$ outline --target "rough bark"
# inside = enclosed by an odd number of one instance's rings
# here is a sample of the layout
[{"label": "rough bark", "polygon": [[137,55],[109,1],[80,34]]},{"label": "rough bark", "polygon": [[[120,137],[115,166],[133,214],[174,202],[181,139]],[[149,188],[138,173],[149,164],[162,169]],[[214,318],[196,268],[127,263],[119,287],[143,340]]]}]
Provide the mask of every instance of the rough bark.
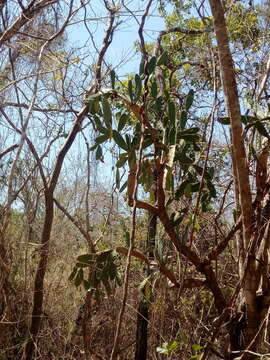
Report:
[{"label": "rough bark", "polygon": [[148,336],[147,332],[149,315],[148,310],[148,306],[147,302],[143,299],[141,299],[139,303],[138,310],[137,320],[136,339],[136,345],[135,356],[134,360],[146,360],[147,358],[147,344]]},{"label": "rough bark", "polygon": [[[242,350],[248,347],[255,336],[259,325],[259,315],[256,302],[256,294],[259,284],[259,278],[256,271],[255,248],[256,232],[253,228],[253,212],[251,191],[249,181],[249,173],[242,129],[240,106],[233,61],[230,49],[223,7],[220,0],[209,0],[214,20],[214,27],[216,36],[222,81],[227,109],[230,118],[232,137],[232,142],[234,158],[234,162],[239,189],[241,214],[243,226],[243,244],[246,263],[241,262],[241,272],[244,272],[244,284],[243,289],[244,299],[246,306],[246,317],[247,323],[245,331],[245,338]],[[256,347],[256,340],[249,349],[253,351]],[[245,355],[248,359],[251,355]]]}]

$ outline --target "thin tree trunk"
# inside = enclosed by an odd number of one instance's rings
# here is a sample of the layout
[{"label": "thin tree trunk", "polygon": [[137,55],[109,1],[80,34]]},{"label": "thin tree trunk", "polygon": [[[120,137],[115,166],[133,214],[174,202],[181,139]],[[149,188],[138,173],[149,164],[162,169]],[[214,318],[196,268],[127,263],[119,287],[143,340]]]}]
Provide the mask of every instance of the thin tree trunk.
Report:
[{"label": "thin tree trunk", "polygon": [[49,252],[49,244],[52,225],[54,213],[53,202],[53,192],[48,190],[45,194],[45,216],[42,233],[41,241],[40,258],[37,269],[35,278],[34,289],[35,289],[34,293],[33,302],[32,321],[30,329],[30,334],[31,338],[28,342],[25,349],[24,358],[26,360],[31,360],[33,353],[42,317],[43,306],[44,288],[44,280],[47,267],[48,258]]},{"label": "thin tree trunk", "polygon": [[[246,309],[246,317],[247,323],[245,331],[245,337],[242,351],[250,344],[256,334],[259,324],[259,316],[256,303],[256,290],[258,289],[259,279],[256,270],[256,265],[255,258],[252,253],[253,251],[252,241],[256,237],[256,233],[253,228],[252,223],[253,212],[251,191],[249,181],[249,173],[246,153],[244,143],[241,119],[241,114],[233,61],[230,49],[223,7],[220,0],[209,0],[214,20],[214,26],[216,35],[221,73],[222,80],[227,110],[230,116],[232,135],[233,151],[239,189],[241,213],[243,221],[243,243],[245,255],[247,262],[245,265],[245,275],[243,292]],[[253,344],[249,350],[256,350],[256,340]],[[242,260],[240,264],[242,273],[244,265]],[[249,355],[244,355],[248,358],[253,358]]]},{"label": "thin tree trunk", "polygon": [[[145,298],[145,294],[143,290],[139,303],[138,307],[137,320],[136,339],[136,343],[135,360],[146,360],[147,358],[148,329],[149,317],[149,306],[148,299]],[[147,237],[147,244],[146,242],[148,257],[150,260],[154,260],[154,253],[156,237],[157,223],[157,215],[149,212],[148,230]],[[157,174],[153,171],[153,181],[152,190],[156,201]],[[146,271],[146,276],[149,276],[152,270],[148,267]]]},{"label": "thin tree trunk", "polygon": [[147,356],[148,332],[147,334],[149,317],[148,305],[146,299],[142,298],[139,303],[138,308],[137,322],[136,337],[136,343],[135,360],[147,360]]}]

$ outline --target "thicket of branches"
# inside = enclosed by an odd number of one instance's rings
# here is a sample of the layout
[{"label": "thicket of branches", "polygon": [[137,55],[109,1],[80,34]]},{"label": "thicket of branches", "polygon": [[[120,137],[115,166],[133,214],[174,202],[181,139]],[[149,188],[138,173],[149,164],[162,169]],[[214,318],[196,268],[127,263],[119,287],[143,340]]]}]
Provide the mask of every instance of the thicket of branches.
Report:
[{"label": "thicket of branches", "polygon": [[[168,2],[150,0],[146,3],[106,1],[18,0],[0,2],[1,25],[0,30],[0,127],[0,359],[136,359],[269,359],[270,252],[270,181],[268,163],[270,145],[269,106],[269,34],[270,1],[203,0]],[[111,54],[119,54],[119,40],[124,41],[129,52],[115,60]],[[129,28],[138,35],[133,45],[122,33]],[[160,28],[148,29],[157,16]]]}]

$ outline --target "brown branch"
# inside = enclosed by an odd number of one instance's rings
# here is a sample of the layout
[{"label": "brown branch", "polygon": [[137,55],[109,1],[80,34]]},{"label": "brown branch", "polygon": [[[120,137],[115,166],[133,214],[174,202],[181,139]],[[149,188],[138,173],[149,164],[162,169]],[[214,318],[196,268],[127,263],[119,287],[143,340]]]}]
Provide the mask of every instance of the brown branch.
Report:
[{"label": "brown branch", "polygon": [[259,102],[261,98],[261,96],[265,88],[270,72],[270,54],[269,56],[266,65],[265,73],[264,73],[259,85],[258,88],[256,96],[256,101]]},{"label": "brown branch", "polygon": [[178,252],[186,257],[196,268],[199,272],[205,275],[206,279],[206,284],[211,291],[213,295],[216,308],[220,314],[221,314],[227,305],[225,299],[221,290],[218,284],[216,276],[212,268],[209,260],[202,261],[194,251],[180,241],[179,237],[170,221],[169,217],[165,208],[159,209],[158,216],[164,227],[168,235],[175,246]]},{"label": "brown branch", "polygon": [[57,206],[63,213],[75,226],[83,236],[86,239],[87,243],[91,245],[91,252],[94,253],[95,253],[95,249],[90,237],[90,236],[87,231],[86,232],[83,228],[75,218],[61,205],[57,199],[53,198],[54,203],[57,205]]},{"label": "brown branch", "polygon": [[140,40],[140,45],[141,51],[143,55],[144,58],[147,58],[147,52],[145,44],[145,42],[143,34],[144,27],[146,19],[148,15],[148,13],[152,4],[153,0],[149,0],[144,13],[142,17],[140,26],[138,32]]},{"label": "brown branch", "polygon": [[0,159],[10,152],[14,150],[20,145],[17,144],[15,144],[6,149],[2,152],[0,154]]},{"label": "brown branch", "polygon": [[43,9],[57,2],[57,0],[41,0],[36,4],[35,5],[36,1],[32,0],[21,14],[5,31],[0,34],[0,47],[5,42],[9,40],[15,35],[16,35],[17,31],[21,28],[27,23]]},{"label": "brown branch", "polygon": [[[177,280],[175,276],[169,269],[164,266],[159,265],[157,262],[149,259],[143,254],[142,253],[135,249],[134,248],[131,252],[131,255],[136,258],[144,262],[150,266],[153,266],[159,269],[160,272],[172,282],[175,287],[180,287],[180,283]],[[115,250],[120,254],[127,255],[129,250],[124,247],[117,247]]]},{"label": "brown branch", "polygon": [[[62,110],[58,108],[41,108],[36,106],[32,106],[32,111],[37,111],[45,113],[55,112],[60,113],[65,113],[63,114],[70,113],[74,113],[74,110]],[[23,108],[28,109],[29,107],[30,106],[24,103],[8,102],[4,102],[6,103],[1,104],[1,107],[9,107]]]},{"label": "brown branch", "polygon": [[223,6],[220,0],[209,0],[214,20],[214,25],[217,42],[221,74],[227,110],[228,111],[231,123],[233,150],[235,154],[238,180],[240,193],[240,202],[243,219],[243,222],[245,246],[247,248],[251,237],[252,227],[252,217],[253,213],[252,208],[252,201],[247,160],[242,130],[241,113],[233,60],[230,50],[226,24],[224,14]]},{"label": "brown branch", "polygon": [[115,16],[118,10],[117,8],[114,8],[109,5],[107,1],[104,0],[105,6],[108,11],[110,16],[109,20],[109,24],[104,38],[102,46],[99,52],[99,55],[96,67],[95,79],[96,81],[96,90],[97,92],[100,88],[101,84],[101,73],[102,63],[104,59],[105,54],[112,41],[114,31],[117,25],[114,27]]},{"label": "brown branch", "polygon": [[238,221],[230,231],[226,237],[218,244],[215,246],[207,256],[207,259],[211,261],[212,260],[216,260],[219,255],[224,251],[227,246],[229,242],[233,237],[236,233],[236,232],[242,228],[242,219],[241,217]]},{"label": "brown branch", "polygon": [[157,55],[159,50],[160,50],[162,38],[166,35],[173,33],[180,33],[186,35],[200,35],[210,31],[208,30],[196,30],[184,29],[180,27],[175,27],[160,31],[159,35],[157,39],[155,50],[155,54]]}]

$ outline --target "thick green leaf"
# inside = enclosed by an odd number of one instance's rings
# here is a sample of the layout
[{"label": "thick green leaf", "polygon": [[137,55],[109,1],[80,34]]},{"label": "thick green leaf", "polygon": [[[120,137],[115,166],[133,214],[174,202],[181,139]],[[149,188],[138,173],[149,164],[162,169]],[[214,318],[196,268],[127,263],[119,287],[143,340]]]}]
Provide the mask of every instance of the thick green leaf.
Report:
[{"label": "thick green leaf", "polygon": [[168,55],[167,51],[164,51],[160,56],[157,61],[157,66],[165,65],[167,63],[168,59]]},{"label": "thick green leaf", "polygon": [[85,104],[90,104],[88,103],[93,102],[100,101],[101,95],[99,94],[91,94],[93,95],[89,95],[85,96],[84,101]]},{"label": "thick green leaf", "polygon": [[107,260],[110,256],[113,250],[112,249],[108,249],[103,251],[102,251],[96,254],[97,256],[97,261],[100,263],[105,262],[103,261],[107,261]]},{"label": "thick green leaf", "polygon": [[78,268],[75,266],[72,271],[69,277],[69,281],[72,281],[75,277],[76,273],[77,275]]},{"label": "thick green leaf", "polygon": [[91,151],[94,151],[98,146],[98,144],[96,143],[88,149]]},{"label": "thick green leaf", "polygon": [[145,59],[146,58],[142,57],[139,68],[139,73],[140,75],[144,74],[145,64]]},{"label": "thick green leaf", "polygon": [[149,61],[146,66],[146,72],[148,75],[152,74],[155,69],[156,65],[157,59],[154,55]]},{"label": "thick green leaf", "polygon": [[77,257],[77,262],[80,263],[91,264],[95,259],[95,254],[84,254]]},{"label": "thick green leaf", "polygon": [[108,140],[109,139],[109,135],[102,135],[98,137],[95,139],[96,144],[101,144]]},{"label": "thick green leaf", "polygon": [[[246,125],[250,123],[258,120],[259,119],[253,116],[245,115],[241,115],[241,119],[242,123]],[[220,123],[224,125],[230,125],[230,118],[228,117],[220,117],[216,120]]]},{"label": "thick green leaf", "polygon": [[207,186],[209,190],[210,195],[212,198],[216,198],[217,194],[216,195],[216,190],[213,184],[211,183],[213,182],[207,181]]},{"label": "thick green leaf", "polygon": [[113,130],[112,133],[113,138],[117,145],[126,151],[128,151],[128,147],[124,139],[121,135],[120,133],[115,130]]},{"label": "thick green leaf", "polygon": [[224,125],[230,125],[230,118],[228,117],[219,117],[217,120],[218,122]]},{"label": "thick green leaf", "polygon": [[192,105],[194,100],[194,91],[195,90],[191,89],[188,94],[186,100],[185,108],[186,106],[186,111],[188,111]]},{"label": "thick green leaf", "polygon": [[254,126],[261,135],[266,137],[269,138],[269,134],[265,127],[261,121],[256,121],[254,124]]},{"label": "thick green leaf", "polygon": [[186,111],[182,111],[181,113],[180,122],[180,128],[183,130],[185,128],[187,121],[187,113]]},{"label": "thick green leaf", "polygon": [[89,113],[93,115],[94,115],[99,112],[100,106],[99,107],[99,102],[97,99],[96,101],[92,100],[90,101],[89,102]]},{"label": "thick green leaf", "polygon": [[111,83],[112,89],[115,89],[115,71],[113,70],[110,71]]},{"label": "thick green leaf", "polygon": [[257,117],[246,115],[241,115],[241,120],[243,124],[247,125],[248,123],[257,121],[258,119]]},{"label": "thick green leaf", "polygon": [[115,179],[116,184],[116,188],[119,189],[120,187],[120,173],[118,167],[116,170],[116,181]]},{"label": "thick green leaf", "polygon": [[129,119],[129,116],[127,114],[123,113],[124,114],[121,114],[118,124],[118,132],[119,132],[124,128],[127,123]]},{"label": "thick green leaf", "polygon": [[116,164],[116,167],[119,168],[123,167],[126,162],[128,158],[128,154],[127,153],[123,153],[119,155],[119,158]]},{"label": "thick green leaf", "polygon": [[91,286],[90,287],[90,282],[84,279],[83,282],[84,289],[87,291],[89,290]]},{"label": "thick green leaf", "polygon": [[120,193],[124,191],[127,186],[127,181],[126,181],[119,190]]},{"label": "thick green leaf", "polygon": [[170,123],[174,125],[175,124],[176,112],[175,106],[174,102],[171,102],[171,100],[168,104],[168,115],[170,122]]},{"label": "thick green leaf", "polygon": [[131,101],[133,104],[134,98],[133,88],[133,84],[132,80],[129,80],[128,83],[128,93]]},{"label": "thick green leaf", "polygon": [[102,99],[102,100],[103,118],[106,125],[108,129],[110,129],[112,125],[112,116],[110,106],[108,101],[106,97],[104,95]]},{"label": "thick green leaf", "polygon": [[104,134],[106,134],[108,130],[108,129],[105,128],[102,124],[98,116],[94,116],[94,123],[98,131]]},{"label": "thick green leaf", "polygon": [[151,85],[151,95],[155,100],[157,97],[158,93],[158,89],[156,81],[153,81]]},{"label": "thick green leaf", "polygon": [[96,155],[96,160],[100,160],[103,161],[103,153],[102,149],[100,145],[97,146]]},{"label": "thick green leaf", "polygon": [[199,190],[200,186],[200,182],[195,182],[197,183],[191,184],[191,191],[192,193],[200,191]]},{"label": "thick green leaf", "polygon": [[177,135],[179,136],[179,138],[184,140],[188,142],[196,142],[200,141],[200,136],[198,135],[194,135],[196,134],[192,135],[188,134],[186,135],[184,134],[180,135],[182,134]]},{"label": "thick green leaf", "polygon": [[162,97],[158,97],[155,102],[154,106],[153,106],[155,111],[159,114],[163,113],[162,112],[162,103],[163,99]]},{"label": "thick green leaf", "polygon": [[74,281],[74,283],[76,287],[80,286],[83,280],[83,270],[81,267],[78,271]]},{"label": "thick green leaf", "polygon": [[175,127],[174,127],[170,129],[169,136],[169,145],[175,145],[176,143],[176,132]]},{"label": "thick green leaf", "polygon": [[131,143],[130,136],[127,134],[125,134],[126,143],[128,148],[129,150],[131,146]]},{"label": "thick green leaf", "polygon": [[191,197],[192,193],[192,184],[189,182],[186,186],[184,190],[184,195],[188,197]]},{"label": "thick green leaf", "polygon": [[139,99],[141,95],[142,87],[142,83],[141,78],[137,73],[135,76],[135,91],[134,102],[136,103]]},{"label": "thick green leaf", "polygon": [[184,192],[186,187],[189,183],[190,181],[188,180],[184,180],[186,181],[183,181],[177,189],[175,193],[175,198],[176,200],[180,199],[180,197],[184,195]]},{"label": "thick green leaf", "polygon": [[175,156],[175,161],[179,161],[181,164],[185,165],[189,165],[193,164],[194,160],[188,157],[185,152],[177,152]]}]

